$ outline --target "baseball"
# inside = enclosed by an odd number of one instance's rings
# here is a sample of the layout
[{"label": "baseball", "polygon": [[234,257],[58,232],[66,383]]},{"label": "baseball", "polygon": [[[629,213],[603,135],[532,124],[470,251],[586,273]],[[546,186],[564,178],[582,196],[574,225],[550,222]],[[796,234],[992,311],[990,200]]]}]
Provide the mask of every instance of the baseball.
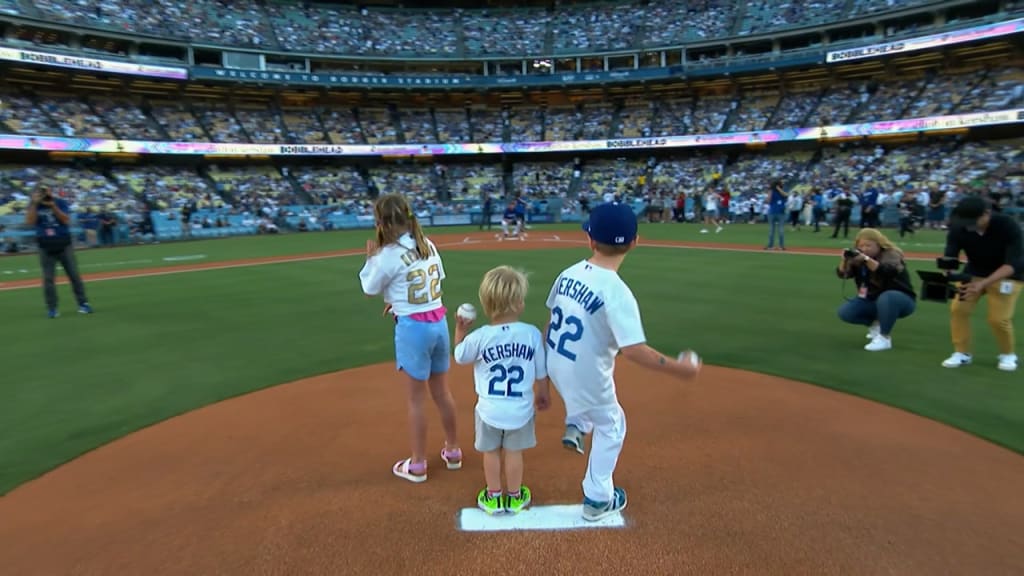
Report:
[{"label": "baseball", "polygon": [[476,316],[476,312],[475,307],[471,304],[467,303],[463,303],[458,307],[457,312],[457,317],[464,320],[471,321],[475,320]]},{"label": "baseball", "polygon": [[688,359],[690,363],[696,366],[701,366],[701,360],[697,353],[693,351],[686,351],[679,353],[677,360],[682,363],[684,360]]}]

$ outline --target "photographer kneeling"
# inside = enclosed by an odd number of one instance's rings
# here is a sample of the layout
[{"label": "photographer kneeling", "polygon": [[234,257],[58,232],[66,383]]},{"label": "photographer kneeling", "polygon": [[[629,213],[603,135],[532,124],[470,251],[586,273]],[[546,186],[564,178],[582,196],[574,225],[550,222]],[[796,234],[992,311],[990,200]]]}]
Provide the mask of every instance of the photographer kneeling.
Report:
[{"label": "photographer kneeling", "polygon": [[847,323],[864,325],[871,327],[867,336],[871,340],[864,348],[869,351],[884,351],[892,348],[891,333],[897,320],[911,315],[916,310],[916,295],[901,251],[886,237],[876,229],[864,228],[856,235],[855,249],[846,249],[837,270],[837,275],[844,279],[854,279],[859,294],[845,303],[838,310],[839,318]]}]

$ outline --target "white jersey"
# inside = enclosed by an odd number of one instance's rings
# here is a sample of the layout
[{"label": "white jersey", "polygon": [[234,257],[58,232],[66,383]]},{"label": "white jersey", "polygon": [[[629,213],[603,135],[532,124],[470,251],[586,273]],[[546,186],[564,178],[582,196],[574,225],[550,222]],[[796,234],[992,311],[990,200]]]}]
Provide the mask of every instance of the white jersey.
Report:
[{"label": "white jersey", "polygon": [[551,310],[550,323],[546,337],[548,373],[564,401],[569,416],[591,409],[618,405],[613,376],[615,358],[620,348],[646,342],[638,305],[633,293],[616,272],[581,261],[562,272],[555,282],[547,299],[547,307]]},{"label": "white jersey", "polygon": [[392,313],[397,316],[402,316],[434,310],[442,306],[442,292],[441,283],[445,278],[443,264],[434,244],[427,239],[431,255],[426,259],[419,259],[414,237],[407,233],[400,237],[397,242],[384,247],[374,256],[366,261],[359,275],[364,294],[374,296],[383,293],[385,302],[392,304]]},{"label": "white jersey", "polygon": [[545,362],[545,353],[540,330],[532,325],[520,322],[482,326],[469,334],[454,350],[454,361],[459,364],[474,364],[475,389],[478,396],[476,411],[484,422],[493,427],[504,430],[516,430],[527,424],[534,413],[534,381],[547,377]]},{"label": "white jersey", "polygon": [[710,211],[714,211],[718,209],[719,203],[719,198],[717,194],[711,193],[705,196],[704,200],[705,206],[705,210]]}]

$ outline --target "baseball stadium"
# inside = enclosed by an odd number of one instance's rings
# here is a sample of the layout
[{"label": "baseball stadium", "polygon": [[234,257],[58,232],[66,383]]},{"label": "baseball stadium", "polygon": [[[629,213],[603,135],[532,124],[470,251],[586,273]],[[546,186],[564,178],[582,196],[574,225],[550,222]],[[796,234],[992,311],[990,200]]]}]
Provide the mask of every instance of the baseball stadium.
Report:
[{"label": "baseball stadium", "polygon": [[[5,576],[523,574],[1024,575],[1024,384],[1017,369],[1015,302],[1024,283],[1024,5],[1019,0],[764,0],[446,1],[150,0],[0,0],[0,565]],[[494,490],[481,442],[481,388],[472,363],[447,362],[466,333],[506,322],[484,296],[485,273],[503,265],[523,272],[530,290],[513,316],[541,331],[541,349],[576,361],[577,376],[554,377],[549,406],[538,371],[533,441],[520,450],[523,489]],[[626,344],[616,327],[606,349],[574,339],[551,302],[574,287],[561,280],[569,270],[594,268],[618,244],[617,279],[635,299],[643,333]],[[608,453],[604,424],[574,439],[568,399],[606,353],[614,367],[618,445]],[[407,289],[410,303],[429,291],[432,318],[401,313],[395,283],[368,289],[368,272],[392,249],[440,261]],[[446,345],[422,383],[403,359],[402,325],[430,321]],[[601,458],[614,470],[615,497],[607,502],[588,493]],[[493,493],[510,506],[495,513],[482,502]],[[634,346],[647,346],[657,360],[639,361]],[[471,326],[462,316],[463,303],[480,312]],[[603,304],[586,293],[592,314]]]}]

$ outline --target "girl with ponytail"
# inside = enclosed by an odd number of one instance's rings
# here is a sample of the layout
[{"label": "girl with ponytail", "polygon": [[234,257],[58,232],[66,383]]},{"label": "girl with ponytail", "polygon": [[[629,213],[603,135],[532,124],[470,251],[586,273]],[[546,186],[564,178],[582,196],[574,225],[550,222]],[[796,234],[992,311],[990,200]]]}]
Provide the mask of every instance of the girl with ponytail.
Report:
[{"label": "girl with ponytail", "polygon": [[407,199],[402,194],[389,194],[379,198],[375,204],[376,240],[367,240],[367,260],[359,275],[363,291],[368,296],[385,295],[385,314],[390,312],[395,318],[396,368],[405,374],[410,426],[411,457],[398,461],[393,467],[393,473],[401,478],[418,483],[427,480],[426,435],[427,424],[424,408],[427,389],[439,411],[446,439],[441,458],[448,470],[458,470],[462,464],[462,453],[457,442],[455,404],[446,381],[450,356],[450,340],[445,308],[443,304],[441,283],[446,278],[443,265],[435,245],[425,236]]}]

